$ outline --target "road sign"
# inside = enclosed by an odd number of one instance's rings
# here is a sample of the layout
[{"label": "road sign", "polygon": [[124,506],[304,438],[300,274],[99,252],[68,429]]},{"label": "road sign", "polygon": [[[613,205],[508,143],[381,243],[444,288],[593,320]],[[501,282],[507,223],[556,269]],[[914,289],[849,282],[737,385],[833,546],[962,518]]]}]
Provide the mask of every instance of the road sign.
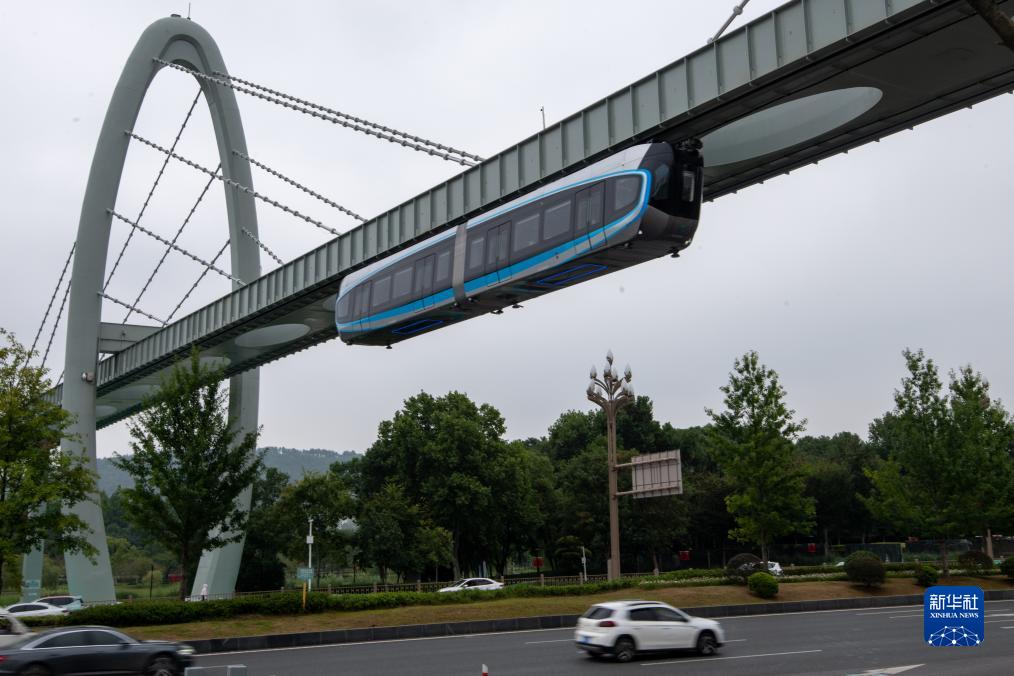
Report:
[{"label": "road sign", "polygon": [[635,455],[630,462],[616,467],[632,467],[632,490],[619,493],[617,495],[631,495],[635,498],[643,498],[683,494],[680,449],[656,453]]},{"label": "road sign", "polygon": [[309,581],[313,579],[314,572],[313,568],[305,567],[299,567],[297,570],[297,579],[307,581]]}]

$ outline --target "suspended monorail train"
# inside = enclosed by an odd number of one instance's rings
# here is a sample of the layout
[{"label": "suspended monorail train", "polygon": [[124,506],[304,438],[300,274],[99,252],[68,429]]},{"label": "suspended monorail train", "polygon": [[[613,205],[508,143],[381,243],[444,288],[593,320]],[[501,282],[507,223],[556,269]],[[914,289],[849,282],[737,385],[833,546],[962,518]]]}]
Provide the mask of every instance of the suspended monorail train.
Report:
[{"label": "suspended monorail train", "polygon": [[702,162],[698,142],[685,142],[676,147],[667,143],[651,143],[631,147],[531,193],[385,258],[345,277],[336,300],[336,325],[341,339],[348,344],[387,345],[473,317],[511,307],[558,289],[684,249],[691,243],[698,223],[702,193]]}]

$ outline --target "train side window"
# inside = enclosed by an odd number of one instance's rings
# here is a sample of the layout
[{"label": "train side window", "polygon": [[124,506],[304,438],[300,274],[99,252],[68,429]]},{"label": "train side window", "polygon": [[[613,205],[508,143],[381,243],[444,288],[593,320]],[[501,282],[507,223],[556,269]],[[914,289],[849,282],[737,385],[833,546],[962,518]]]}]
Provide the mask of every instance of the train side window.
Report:
[{"label": "train side window", "polygon": [[575,235],[581,235],[599,229],[603,223],[603,208],[604,194],[603,185],[600,183],[582,190],[577,194],[575,206]]},{"label": "train side window", "polygon": [[384,275],[386,276],[373,280],[373,287],[371,307],[375,310],[379,309],[384,306],[389,302],[391,293],[391,275]]},{"label": "train side window", "polygon": [[393,278],[393,287],[392,300],[397,301],[403,300],[410,295],[412,290],[413,269],[410,265],[394,273]]},{"label": "train side window", "polygon": [[570,233],[571,223],[571,203],[569,199],[565,201],[548,206],[545,211],[545,218],[543,230],[543,241],[548,242],[556,240]]},{"label": "train side window", "polygon": [[515,226],[514,232],[513,254],[519,254],[533,247],[539,242],[540,213],[536,213],[518,221]]},{"label": "train side window", "polygon": [[481,275],[484,267],[484,252],[485,238],[484,233],[473,232],[469,234],[468,241],[466,263],[466,268],[467,278],[471,279]]},{"label": "train side window", "polygon": [[348,321],[350,317],[351,301],[354,292],[350,292],[341,297],[337,302],[336,311],[338,321],[343,323]]},{"label": "train side window", "polygon": [[435,278],[434,283],[434,288],[442,289],[449,285],[451,281],[451,250],[447,249],[437,254]]},{"label": "train side window", "polygon": [[613,201],[612,210],[617,216],[629,210],[636,202],[640,194],[641,180],[641,176],[624,176],[615,180],[613,188]]}]

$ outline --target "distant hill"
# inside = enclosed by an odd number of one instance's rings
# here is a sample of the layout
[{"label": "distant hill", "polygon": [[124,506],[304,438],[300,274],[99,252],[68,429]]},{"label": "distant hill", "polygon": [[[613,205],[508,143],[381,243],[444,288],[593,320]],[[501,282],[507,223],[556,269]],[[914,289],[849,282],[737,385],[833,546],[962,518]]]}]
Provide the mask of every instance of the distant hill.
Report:
[{"label": "distant hill", "polygon": [[[347,462],[361,455],[354,451],[339,452],[323,449],[298,449],[279,447],[266,447],[258,450],[265,451],[264,461],[266,466],[274,468],[288,475],[293,482],[310,472],[325,472],[334,462]],[[108,495],[121,487],[133,487],[133,481],[127,473],[114,466],[110,458],[98,458],[97,467],[99,476],[98,488]]]}]

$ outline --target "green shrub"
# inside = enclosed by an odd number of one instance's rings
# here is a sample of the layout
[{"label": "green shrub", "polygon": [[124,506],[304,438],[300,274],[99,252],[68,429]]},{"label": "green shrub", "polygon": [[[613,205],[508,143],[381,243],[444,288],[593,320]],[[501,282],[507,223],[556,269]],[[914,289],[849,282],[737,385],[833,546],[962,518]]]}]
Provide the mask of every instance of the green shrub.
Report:
[{"label": "green shrub", "polygon": [[937,569],[933,566],[926,564],[919,564],[915,569],[915,580],[917,585],[925,587],[929,587],[934,585],[938,582],[939,576]]},{"label": "green shrub", "polygon": [[1009,556],[1004,559],[1000,565],[1000,571],[1010,579],[1014,579],[1014,556]]},{"label": "green shrub", "polygon": [[970,550],[959,555],[958,560],[958,565],[972,575],[982,575],[991,570],[994,566],[993,560],[983,552]]},{"label": "green shrub", "polygon": [[749,590],[762,598],[768,599],[773,598],[777,595],[778,589],[778,582],[773,576],[768,573],[762,572],[756,572],[749,576],[748,581]]},{"label": "green shrub", "polygon": [[753,573],[756,565],[760,563],[760,559],[756,556],[750,553],[742,553],[734,556],[727,561],[725,569],[725,576],[736,579],[742,582],[746,582],[748,577]]},{"label": "green shrub", "polygon": [[877,586],[883,584],[886,573],[884,565],[875,553],[863,551],[857,551],[850,555],[846,560],[844,568],[849,580],[868,587]]}]

